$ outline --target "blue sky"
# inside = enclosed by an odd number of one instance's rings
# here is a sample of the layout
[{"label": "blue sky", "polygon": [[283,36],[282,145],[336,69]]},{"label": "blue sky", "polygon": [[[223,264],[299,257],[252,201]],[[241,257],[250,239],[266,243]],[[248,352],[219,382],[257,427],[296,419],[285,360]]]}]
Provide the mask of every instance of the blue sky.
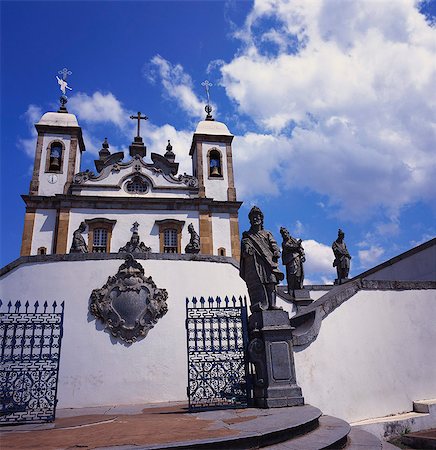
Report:
[{"label": "blue sky", "polygon": [[265,224],[280,242],[279,226],[285,226],[303,240],[307,255],[306,274],[308,283],[334,279],[330,246],[341,226],[352,257],[352,276],[436,235],[436,164],[435,151],[436,57],[435,2],[392,1],[298,0],[287,2],[276,1],[116,2],[1,2],[1,266],[19,257],[25,205],[19,195],[28,192],[35,145],[34,124],[44,112],[57,109],[59,93],[55,77],[64,66],[71,70],[68,110],[76,115],[84,132],[86,149],[81,169],[90,168],[105,136],[114,150],[126,150],[133,137],[135,125],[128,116],[139,110],[149,117],[142,134],[150,151],[163,153],[170,138],[182,170],[190,173],[189,146],[196,123],[204,117],[205,94],[200,82],[208,78],[214,85],[210,92],[216,119],[225,122],[235,136],[233,149],[238,198],[245,202],[240,212],[241,231],[248,228],[247,212],[256,203],[266,214]]}]

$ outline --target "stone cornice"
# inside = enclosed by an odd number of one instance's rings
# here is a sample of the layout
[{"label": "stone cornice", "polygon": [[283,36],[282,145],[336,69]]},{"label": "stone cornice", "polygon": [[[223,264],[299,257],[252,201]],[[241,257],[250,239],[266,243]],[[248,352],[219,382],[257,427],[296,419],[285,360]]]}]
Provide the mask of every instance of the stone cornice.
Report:
[{"label": "stone cornice", "polygon": [[[72,253],[70,254],[36,255],[32,256],[22,256],[0,269],[0,277],[1,277],[18,267],[23,265],[41,263],[49,263],[67,261],[90,261],[113,260],[124,260],[127,253]],[[239,270],[239,265],[237,261],[231,257],[211,255],[193,254],[159,253],[135,253],[134,258],[140,261],[147,260],[161,260],[184,261],[215,262],[213,263],[230,264]]]},{"label": "stone cornice", "polygon": [[185,210],[209,212],[237,213],[242,203],[237,201],[215,201],[210,198],[186,198],[162,197],[158,198],[152,197],[145,197],[81,196],[66,194],[58,194],[54,196],[21,195],[28,209],[41,209],[78,208],[101,209],[147,210]]},{"label": "stone cornice", "polygon": [[196,145],[197,142],[217,142],[229,144],[231,143],[234,137],[233,135],[217,135],[203,134],[195,133],[193,137],[189,155],[190,153],[191,157],[194,152]]},{"label": "stone cornice", "polygon": [[59,126],[35,124],[35,126],[39,134],[55,134],[70,135],[74,136],[78,138],[80,151],[82,152],[86,151],[84,142],[82,134],[82,129],[78,126]]}]

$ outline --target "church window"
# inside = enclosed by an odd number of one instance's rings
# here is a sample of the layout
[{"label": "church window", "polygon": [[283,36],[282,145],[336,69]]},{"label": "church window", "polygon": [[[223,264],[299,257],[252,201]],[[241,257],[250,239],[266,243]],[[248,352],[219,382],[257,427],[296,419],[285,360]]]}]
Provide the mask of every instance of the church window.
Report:
[{"label": "church window", "polygon": [[159,227],[160,251],[162,253],[181,253],[181,242],[182,230],[185,223],[186,222],[174,219],[166,219],[162,220],[156,220],[155,224]]},{"label": "church window", "polygon": [[62,173],[63,157],[64,149],[63,144],[59,141],[55,141],[50,143],[47,149],[46,172]]},{"label": "church window", "polygon": [[84,221],[88,226],[88,246],[89,252],[96,253],[109,253],[113,228],[117,220],[111,220],[103,218],[98,218],[94,219],[88,219]]},{"label": "church window", "polygon": [[96,228],[95,230],[94,228],[93,242],[93,246],[92,251],[97,253],[106,252],[107,250],[107,233],[108,235],[107,229],[100,228]]},{"label": "church window", "polygon": [[37,254],[40,255],[46,255],[47,253],[47,248],[45,247],[39,247],[37,251]]},{"label": "church window", "polygon": [[208,155],[209,177],[212,178],[221,178],[223,177],[222,166],[222,160],[221,153],[218,149],[214,148],[209,151]]},{"label": "church window", "polygon": [[220,248],[218,248],[218,255],[221,256],[226,256],[226,249],[222,247]]},{"label": "church window", "polygon": [[169,228],[164,230],[164,253],[177,253],[177,230],[175,229]]},{"label": "church window", "polygon": [[126,183],[125,188],[128,193],[133,194],[143,194],[147,193],[148,189],[148,184],[140,177],[134,177],[134,178]]}]

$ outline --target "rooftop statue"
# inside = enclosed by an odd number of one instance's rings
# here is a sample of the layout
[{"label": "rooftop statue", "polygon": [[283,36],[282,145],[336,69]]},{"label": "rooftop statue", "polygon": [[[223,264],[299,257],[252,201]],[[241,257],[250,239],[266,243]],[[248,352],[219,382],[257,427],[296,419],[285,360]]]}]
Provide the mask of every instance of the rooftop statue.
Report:
[{"label": "rooftop statue", "polygon": [[141,241],[138,232],[139,225],[136,221],[133,225],[133,230],[132,235],[130,241],[127,242],[125,246],[121,247],[118,252],[121,253],[123,252],[128,253],[141,253],[150,252],[151,248],[147,246]]},{"label": "rooftop statue", "polygon": [[81,222],[78,229],[76,229],[73,233],[73,237],[72,244],[70,249],[70,253],[88,253],[88,249],[85,241],[82,235],[86,228],[86,226],[85,222]]},{"label": "rooftop statue", "polygon": [[347,280],[350,268],[350,263],[351,257],[347,249],[344,239],[345,234],[340,228],[338,231],[338,238],[332,243],[332,248],[335,258],[333,263],[333,267],[336,267],[337,273],[337,279],[334,284],[341,284],[341,282]]},{"label": "rooftop statue", "polygon": [[191,253],[195,254],[200,252],[200,239],[199,235],[195,232],[193,224],[191,222],[188,227],[188,231],[191,235],[190,240],[186,247],[185,248],[185,253]]},{"label": "rooftop statue", "polygon": [[278,309],[276,306],[276,287],[279,282],[284,279],[284,274],[278,269],[278,262],[280,255],[280,250],[271,232],[264,230],[263,224],[264,216],[261,210],[256,206],[251,209],[249,214],[249,218],[251,226],[249,230],[244,232],[242,236],[241,247],[240,276],[246,282],[250,298],[251,308],[251,312],[272,309]]},{"label": "rooftop statue", "polygon": [[286,268],[286,275],[288,286],[288,293],[292,294],[293,291],[303,289],[304,273],[303,263],[305,262],[305,254],[302,245],[302,240],[292,237],[287,229],[281,226],[280,232],[283,238],[282,247],[282,260],[283,264]]}]

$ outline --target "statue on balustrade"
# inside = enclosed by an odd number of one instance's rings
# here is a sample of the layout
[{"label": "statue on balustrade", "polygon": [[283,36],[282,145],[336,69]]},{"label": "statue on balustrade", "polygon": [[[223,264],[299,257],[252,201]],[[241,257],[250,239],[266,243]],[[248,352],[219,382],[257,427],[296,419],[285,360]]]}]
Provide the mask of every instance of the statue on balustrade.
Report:
[{"label": "statue on balustrade", "polygon": [[72,244],[70,249],[70,253],[88,253],[88,248],[86,244],[85,240],[82,235],[86,228],[86,224],[85,222],[81,222],[79,226],[79,228],[74,231],[73,236]]},{"label": "statue on balustrade", "polygon": [[196,254],[200,252],[200,239],[199,234],[195,232],[193,224],[191,222],[188,227],[188,231],[190,234],[190,240],[186,247],[185,248],[185,253],[189,253]]},{"label": "statue on balustrade", "polygon": [[303,263],[305,262],[305,254],[302,245],[302,240],[292,237],[287,229],[281,226],[280,232],[283,238],[282,247],[282,260],[283,264],[286,268],[286,275],[288,286],[288,292],[291,296],[294,291],[303,289],[304,271]]},{"label": "statue on balustrade", "polygon": [[345,234],[340,228],[338,231],[338,238],[333,242],[332,247],[333,252],[335,257],[333,264],[337,271],[337,280],[335,280],[335,284],[340,284],[344,281],[348,279],[348,276],[350,268],[350,264],[351,256],[348,251],[344,239]]},{"label": "statue on balustrade", "polygon": [[244,232],[242,236],[241,247],[240,274],[241,278],[246,282],[250,298],[251,310],[252,312],[270,309],[278,309],[276,306],[276,287],[279,282],[284,279],[284,274],[279,270],[278,263],[280,256],[280,249],[271,232],[265,230],[263,225],[264,217],[262,212],[258,207],[254,206],[249,213],[249,218],[251,226],[249,230]]}]

